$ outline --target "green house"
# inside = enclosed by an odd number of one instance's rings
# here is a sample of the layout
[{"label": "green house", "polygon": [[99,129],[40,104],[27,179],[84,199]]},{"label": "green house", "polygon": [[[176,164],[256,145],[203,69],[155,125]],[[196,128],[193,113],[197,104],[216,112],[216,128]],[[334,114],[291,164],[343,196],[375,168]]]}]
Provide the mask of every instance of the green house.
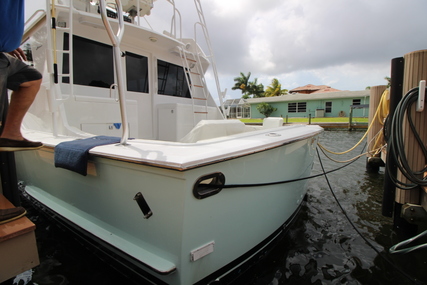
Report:
[{"label": "green house", "polygon": [[245,104],[250,106],[250,110],[251,118],[264,118],[264,115],[257,110],[257,105],[263,102],[265,102],[278,109],[270,115],[273,117],[309,117],[311,114],[311,117],[348,117],[352,108],[353,112],[353,117],[368,117],[369,111],[368,107],[370,94],[370,90],[364,90],[362,91],[342,91],[326,92],[306,94],[297,93],[273,97],[267,97],[246,99]]}]

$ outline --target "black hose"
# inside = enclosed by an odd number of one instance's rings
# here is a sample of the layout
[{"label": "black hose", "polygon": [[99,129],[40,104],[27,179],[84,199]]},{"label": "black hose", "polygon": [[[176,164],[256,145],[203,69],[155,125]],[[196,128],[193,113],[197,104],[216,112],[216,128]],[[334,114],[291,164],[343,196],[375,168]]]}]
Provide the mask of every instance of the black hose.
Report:
[{"label": "black hose", "polygon": [[398,179],[396,174],[388,173],[394,185],[399,188],[405,190],[413,189],[419,186],[427,186],[427,178],[422,176],[427,169],[425,168],[418,170],[413,170],[409,164],[405,151],[404,138],[404,132],[403,128],[405,120],[407,120],[411,131],[415,138],[416,142],[420,148],[425,161],[427,165],[427,150],[418,133],[412,118],[412,107],[415,102],[417,102],[419,94],[419,88],[417,87],[410,90],[399,103],[396,109],[391,123],[390,132],[390,136],[388,140],[388,150],[395,160],[396,165],[402,174],[407,178],[408,182],[404,182]]}]

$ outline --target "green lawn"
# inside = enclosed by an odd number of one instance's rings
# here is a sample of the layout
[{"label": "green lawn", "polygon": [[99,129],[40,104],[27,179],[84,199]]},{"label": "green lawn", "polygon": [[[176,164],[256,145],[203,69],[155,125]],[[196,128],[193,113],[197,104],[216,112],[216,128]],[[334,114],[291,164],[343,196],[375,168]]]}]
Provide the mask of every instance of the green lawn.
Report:
[{"label": "green lawn", "polygon": [[[323,117],[321,118],[312,118],[311,121],[313,123],[348,123],[350,118],[346,117]],[[310,118],[288,118],[288,123],[308,123],[309,119]],[[247,123],[262,123],[263,119],[240,119],[242,122]],[[358,118],[353,118],[352,122],[355,123],[368,123],[368,118],[356,117]],[[285,117],[284,120],[286,120]]]}]

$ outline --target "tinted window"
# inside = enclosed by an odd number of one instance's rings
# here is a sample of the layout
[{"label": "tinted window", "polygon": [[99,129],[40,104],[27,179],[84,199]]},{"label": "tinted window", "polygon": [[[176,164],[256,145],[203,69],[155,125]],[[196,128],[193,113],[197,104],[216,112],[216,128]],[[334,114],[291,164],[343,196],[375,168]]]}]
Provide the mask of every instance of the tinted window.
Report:
[{"label": "tinted window", "polygon": [[[114,82],[113,57],[113,51],[111,46],[73,35],[73,68],[74,84],[81,85],[109,88]],[[69,73],[69,55],[64,53],[63,58],[63,74]],[[69,34],[64,34],[64,50],[69,50]],[[69,83],[69,78],[64,77],[62,82]]]},{"label": "tinted window", "polygon": [[190,92],[187,84],[183,67],[169,63],[164,61],[158,60],[158,94],[176,96],[180,97],[191,98]]},{"label": "tinted window", "polygon": [[126,53],[126,72],[127,90],[130,91],[148,93],[149,90],[148,85],[148,58],[144,56],[139,55],[127,52]]}]

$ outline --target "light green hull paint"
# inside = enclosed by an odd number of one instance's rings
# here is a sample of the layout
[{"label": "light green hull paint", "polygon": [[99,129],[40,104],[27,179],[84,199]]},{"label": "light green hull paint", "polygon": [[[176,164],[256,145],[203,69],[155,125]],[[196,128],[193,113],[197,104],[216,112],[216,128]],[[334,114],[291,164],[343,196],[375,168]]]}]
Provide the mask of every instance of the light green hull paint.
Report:
[{"label": "light green hull paint", "polygon": [[[132,256],[160,270],[165,270],[176,265],[177,271],[167,276],[151,273],[169,284],[192,284],[222,267],[245,253],[258,244],[281,226],[296,210],[306,193],[306,180],[285,184],[271,186],[224,189],[216,195],[202,200],[197,200],[192,193],[193,184],[200,176],[215,172],[223,172],[226,178],[226,184],[245,184],[280,181],[309,176],[315,154],[316,140],[310,138],[258,153],[182,172],[95,157],[92,161],[96,175],[90,174],[85,177],[67,170],[55,168],[53,164],[53,154],[51,150],[42,150],[16,154],[18,179],[26,184],[29,194],[74,223]],[[145,219],[133,198],[137,192],[142,192],[153,212],[153,217]],[[213,252],[194,262],[190,262],[190,252],[212,241],[216,242]]]}]

